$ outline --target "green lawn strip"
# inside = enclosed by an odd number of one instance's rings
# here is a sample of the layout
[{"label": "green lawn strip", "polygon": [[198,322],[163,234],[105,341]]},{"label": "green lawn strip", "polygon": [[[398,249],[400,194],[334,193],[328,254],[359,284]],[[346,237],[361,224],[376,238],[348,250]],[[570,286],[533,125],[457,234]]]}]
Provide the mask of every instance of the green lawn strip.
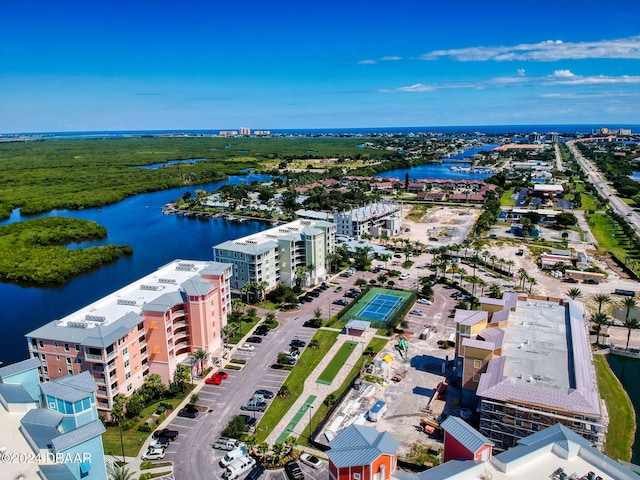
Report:
[{"label": "green lawn strip", "polygon": [[330,385],[337,374],[359,343],[351,341],[346,341],[341,347],[318,378],[316,382],[321,384]]},{"label": "green lawn strip", "polygon": [[290,436],[291,436],[294,430],[297,425],[307,412],[312,404],[315,400],[317,396],[310,395],[305,402],[294,416],[287,426],[278,438],[276,442],[279,443],[283,443]]},{"label": "green lawn strip", "polygon": [[617,257],[621,259],[625,258],[628,253],[628,249],[621,245],[619,236],[622,232],[618,225],[606,215],[597,213],[595,214],[590,214],[586,216],[592,232],[602,250],[610,252]]},{"label": "green lawn strip", "polygon": [[581,205],[580,209],[582,210],[589,211],[593,211],[597,210],[597,204],[593,198],[589,195],[582,193],[580,195],[581,201]]},{"label": "green lawn strip", "polygon": [[319,329],[312,339],[317,339],[320,344],[318,348],[306,348],[302,354],[299,361],[292,370],[283,385],[289,389],[290,394],[287,398],[276,396],[272,401],[269,407],[260,422],[256,431],[256,438],[258,442],[264,441],[268,435],[276,426],[302,393],[304,389],[304,382],[320,361],[327,353],[335,341],[340,332],[337,331]]},{"label": "green lawn strip", "polygon": [[609,415],[609,424],[605,446],[605,454],[614,459],[630,460],[631,455],[631,449],[634,439],[635,428],[628,428],[637,424],[632,404],[622,385],[609,366],[604,355],[594,355],[594,361],[599,391],[606,404]]},{"label": "green lawn strip", "polygon": [[[122,422],[122,436],[125,455],[134,457],[138,455],[140,449],[145,440],[151,433],[139,431],[136,429],[145,423],[156,411],[160,403],[170,404],[174,410],[183,400],[189,396],[193,386],[189,386],[185,395],[179,397],[164,399],[155,402],[142,410],[139,417],[131,419],[124,419]],[[102,436],[104,453],[118,457],[122,455],[122,449],[119,430],[118,426],[106,425],[106,431]]]},{"label": "green lawn strip", "polygon": [[513,189],[509,189],[504,191],[501,197],[500,202],[500,206],[515,206],[516,204],[516,200],[512,199],[511,196],[513,193]]},{"label": "green lawn strip", "polygon": [[[342,383],[332,394],[338,399],[342,394],[350,385],[353,380],[359,373],[362,365],[362,361],[358,361],[352,368]],[[311,420],[312,424],[311,430],[317,427],[321,421],[325,418],[329,411],[330,406],[323,402],[315,411]],[[383,349],[389,339],[379,338],[376,337],[371,340],[365,350],[369,349],[376,354]],[[305,446],[311,447],[307,435],[303,435],[298,438],[298,444]]]}]

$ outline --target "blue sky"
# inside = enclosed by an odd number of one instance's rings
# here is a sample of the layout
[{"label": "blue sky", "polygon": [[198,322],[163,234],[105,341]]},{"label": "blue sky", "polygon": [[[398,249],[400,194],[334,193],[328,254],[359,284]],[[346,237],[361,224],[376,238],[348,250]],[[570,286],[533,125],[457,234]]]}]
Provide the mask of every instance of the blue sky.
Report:
[{"label": "blue sky", "polygon": [[618,0],[609,4],[594,0],[484,1],[359,1],[236,1],[232,0],[174,1],[153,0],[54,1],[0,1],[0,132],[162,129],[236,129],[243,125],[254,129],[529,124],[600,124],[613,127],[640,123],[640,1]]}]

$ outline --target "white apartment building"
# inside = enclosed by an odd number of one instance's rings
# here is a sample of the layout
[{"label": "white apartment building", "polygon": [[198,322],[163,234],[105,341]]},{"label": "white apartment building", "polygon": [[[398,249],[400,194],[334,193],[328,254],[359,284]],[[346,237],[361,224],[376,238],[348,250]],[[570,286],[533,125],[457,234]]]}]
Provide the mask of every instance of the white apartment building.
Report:
[{"label": "white apartment building", "polygon": [[289,286],[293,286],[299,281],[304,287],[324,281],[327,275],[327,255],[334,252],[335,246],[336,227],[333,223],[320,220],[299,219],[292,222],[238,239],[224,242],[213,247],[213,256],[216,262],[229,263],[233,265],[234,276],[231,281],[231,289],[240,290],[248,282],[265,283],[267,292],[275,288],[278,282],[282,282]]},{"label": "white apartment building", "polygon": [[334,213],[334,221],[339,235],[346,235],[358,239],[364,234],[369,234],[375,237],[386,235],[389,237],[399,234],[402,228],[401,207],[395,202],[377,202],[358,208]]}]

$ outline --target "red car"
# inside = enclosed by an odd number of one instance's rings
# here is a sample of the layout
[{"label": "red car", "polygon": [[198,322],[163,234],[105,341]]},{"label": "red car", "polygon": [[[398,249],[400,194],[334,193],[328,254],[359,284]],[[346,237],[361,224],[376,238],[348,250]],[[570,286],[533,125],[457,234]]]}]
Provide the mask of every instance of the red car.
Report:
[{"label": "red car", "polygon": [[207,378],[205,381],[206,384],[219,385],[222,383],[222,377],[218,376],[215,375],[215,374],[212,376]]},{"label": "red car", "polygon": [[228,373],[223,371],[219,371],[215,373],[212,375],[215,376],[222,378],[220,379],[227,379],[229,375],[228,374]]}]

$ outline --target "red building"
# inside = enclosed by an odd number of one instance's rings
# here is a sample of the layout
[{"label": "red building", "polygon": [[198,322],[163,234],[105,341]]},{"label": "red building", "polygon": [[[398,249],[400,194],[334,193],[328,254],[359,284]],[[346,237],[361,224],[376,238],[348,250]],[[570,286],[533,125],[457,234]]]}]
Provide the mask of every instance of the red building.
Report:
[{"label": "red building", "polygon": [[491,457],[494,444],[459,417],[449,416],[440,424],[445,433],[444,442],[444,461],[455,460],[475,460],[485,462]]},{"label": "red building", "polygon": [[387,432],[378,432],[375,428],[358,425],[352,425],[344,430],[329,443],[329,480],[388,480],[395,469],[397,464],[397,456],[398,442]]}]

